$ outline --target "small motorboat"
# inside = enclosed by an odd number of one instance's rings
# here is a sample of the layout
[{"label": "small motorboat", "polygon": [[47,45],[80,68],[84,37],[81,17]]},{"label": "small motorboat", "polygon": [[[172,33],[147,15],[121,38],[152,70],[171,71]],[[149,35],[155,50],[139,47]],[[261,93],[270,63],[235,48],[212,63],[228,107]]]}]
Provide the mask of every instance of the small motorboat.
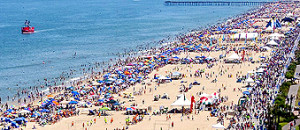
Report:
[{"label": "small motorboat", "polygon": [[26,20],[24,25],[25,26],[21,28],[22,34],[23,34],[26,33],[24,34],[30,33],[34,33],[34,27],[30,26],[30,21]]}]

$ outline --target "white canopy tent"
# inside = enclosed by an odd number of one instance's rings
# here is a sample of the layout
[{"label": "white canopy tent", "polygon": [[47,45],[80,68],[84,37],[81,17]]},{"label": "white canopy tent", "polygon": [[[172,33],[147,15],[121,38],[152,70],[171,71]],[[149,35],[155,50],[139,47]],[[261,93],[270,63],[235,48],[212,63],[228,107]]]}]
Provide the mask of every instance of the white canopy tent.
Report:
[{"label": "white canopy tent", "polygon": [[191,101],[189,101],[185,95],[182,95],[181,97],[177,99],[174,103],[171,104],[171,106],[190,106],[191,105]]},{"label": "white canopy tent", "polygon": [[250,78],[248,78],[244,81],[247,83],[254,83],[254,80],[253,79],[249,77]]},{"label": "white canopy tent", "polygon": [[241,58],[237,55],[239,54],[234,53],[227,58],[227,59],[232,60],[239,60]]},{"label": "white canopy tent", "polygon": [[278,42],[277,44],[274,40],[269,41],[266,45],[277,46],[278,46]]},{"label": "white canopy tent", "polygon": [[271,50],[271,48],[267,46],[263,46],[265,47],[261,47],[263,48],[267,50],[267,51]]},{"label": "white canopy tent", "polygon": [[169,80],[171,79],[164,76],[161,76],[157,79],[162,80]]},{"label": "white canopy tent", "polygon": [[236,33],[238,34],[234,34],[234,39],[239,39],[237,38],[243,39],[247,39],[245,38],[250,39],[252,39],[258,37],[258,33]]},{"label": "white canopy tent", "polygon": [[28,110],[27,110],[22,110],[18,113],[23,114],[27,114],[32,112]]},{"label": "white canopy tent", "polygon": [[264,69],[262,68],[260,68],[255,72],[259,73],[263,73],[264,71]]},{"label": "white canopy tent", "polygon": [[284,35],[282,34],[276,33],[272,33],[274,34],[270,34],[269,37],[284,37]]},{"label": "white canopy tent", "polygon": [[221,129],[225,129],[225,128],[222,124],[218,123],[219,124],[212,125],[212,128]]},{"label": "white canopy tent", "polygon": [[265,31],[270,32],[274,31],[272,30],[274,29],[270,26],[266,28]]},{"label": "white canopy tent", "polygon": [[101,84],[95,81],[92,81],[92,85],[95,86],[101,85]]}]

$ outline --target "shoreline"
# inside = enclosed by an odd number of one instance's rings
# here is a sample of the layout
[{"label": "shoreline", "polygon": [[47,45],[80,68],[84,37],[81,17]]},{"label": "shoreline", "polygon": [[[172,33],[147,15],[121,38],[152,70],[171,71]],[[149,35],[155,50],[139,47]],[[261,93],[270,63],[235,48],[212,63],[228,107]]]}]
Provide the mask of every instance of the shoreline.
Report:
[{"label": "shoreline", "polygon": [[[116,56],[112,61],[108,60],[109,63],[105,65],[106,64],[102,64],[105,66],[103,68],[95,66],[91,66],[92,68],[95,67],[102,72],[104,71],[102,70],[108,69],[108,65],[109,66],[116,63],[119,60],[125,60],[127,55],[127,59],[129,57],[138,57],[143,55],[147,52],[143,52],[146,51],[148,52],[154,49],[158,49],[162,47],[166,47],[170,47],[171,44],[176,42],[180,37],[185,36],[191,34],[195,34],[196,32],[200,32],[204,30],[207,30],[215,26],[218,26],[223,24],[228,20],[236,19],[250,12],[255,12],[255,11],[260,9],[262,6],[257,6],[259,7],[258,9],[253,7],[253,8],[250,9],[237,15],[225,18],[218,24],[212,24],[208,26],[210,27],[203,27],[198,30],[194,29],[191,29],[195,31],[191,31],[191,30],[187,32],[182,34],[180,33],[175,35],[175,37],[171,41],[163,43],[164,42],[158,42],[154,44],[156,44],[155,47],[148,48],[148,49],[135,52],[136,51],[126,53],[126,50],[123,57],[123,58],[119,55],[118,57],[118,54],[113,54]],[[67,81],[64,81],[60,83],[57,83],[61,85],[51,86],[52,87],[59,87],[63,86],[67,87],[66,85],[62,85],[69,82],[73,80],[71,79],[82,79],[86,80],[85,78],[86,76],[78,75],[80,76],[77,76],[67,79]],[[23,106],[19,103],[18,103],[17,99],[14,99],[14,101],[6,101],[8,99],[5,100],[5,102],[1,103],[1,105],[5,105],[7,103],[10,107],[11,105],[16,106]],[[45,87],[45,89],[41,89],[38,91],[47,92],[47,93],[43,94],[43,99],[46,98],[47,94],[49,94],[49,88],[49,86],[39,85]],[[88,72],[84,74],[87,74],[89,76],[93,75],[89,72]],[[28,96],[24,95],[23,95],[21,98],[21,99]],[[99,62],[95,62],[92,64],[96,64]],[[165,44],[168,43],[166,46],[162,45]],[[34,90],[31,90],[31,92],[34,92]],[[36,100],[35,100],[32,102],[36,102]],[[165,40],[165,37],[164,39],[161,40]]]}]

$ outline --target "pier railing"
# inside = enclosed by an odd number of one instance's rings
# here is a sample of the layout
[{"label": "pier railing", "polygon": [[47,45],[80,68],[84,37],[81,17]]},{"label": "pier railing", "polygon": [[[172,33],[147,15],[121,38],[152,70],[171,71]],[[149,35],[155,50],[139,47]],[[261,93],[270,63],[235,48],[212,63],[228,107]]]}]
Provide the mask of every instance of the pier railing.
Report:
[{"label": "pier railing", "polygon": [[254,6],[268,4],[275,3],[277,2],[265,2],[259,1],[255,2],[245,1],[244,2],[238,1],[240,2],[236,1],[165,1],[165,5],[168,6]]}]

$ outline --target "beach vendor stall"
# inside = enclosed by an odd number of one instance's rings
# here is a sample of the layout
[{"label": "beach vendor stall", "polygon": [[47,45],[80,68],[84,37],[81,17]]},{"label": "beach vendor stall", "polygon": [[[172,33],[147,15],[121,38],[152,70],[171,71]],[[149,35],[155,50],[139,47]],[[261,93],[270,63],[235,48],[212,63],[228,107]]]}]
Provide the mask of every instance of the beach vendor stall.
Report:
[{"label": "beach vendor stall", "polygon": [[182,74],[179,72],[173,72],[171,75],[171,79],[173,80],[177,80],[182,78]]},{"label": "beach vendor stall", "polygon": [[233,54],[229,56],[229,57],[224,60],[225,63],[240,63],[240,58],[241,60],[240,56],[237,55],[239,54],[234,53]]},{"label": "beach vendor stall", "polygon": [[191,101],[189,101],[185,95],[186,94],[182,94],[176,101],[171,104],[172,107],[182,107],[182,112],[181,110],[182,114],[186,112],[185,111],[184,107],[190,106],[191,105]]}]

